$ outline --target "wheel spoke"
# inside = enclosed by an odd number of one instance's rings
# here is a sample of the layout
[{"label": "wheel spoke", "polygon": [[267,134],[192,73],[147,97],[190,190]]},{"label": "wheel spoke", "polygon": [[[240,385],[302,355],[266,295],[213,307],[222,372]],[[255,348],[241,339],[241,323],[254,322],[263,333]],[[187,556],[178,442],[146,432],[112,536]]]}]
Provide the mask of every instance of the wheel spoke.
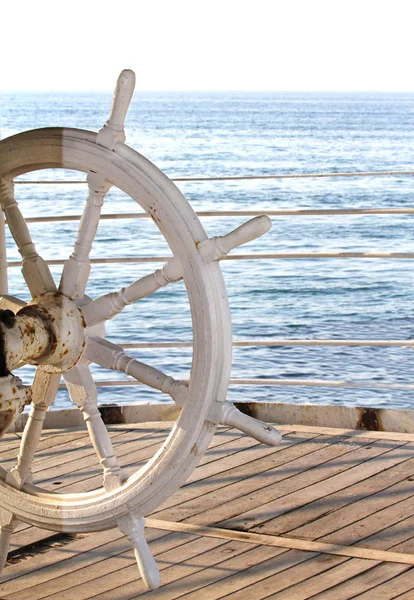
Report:
[{"label": "wheel spoke", "polygon": [[161,391],[170,395],[178,405],[182,406],[187,398],[188,392],[187,382],[177,380],[165,374],[157,369],[139,361],[127,355],[122,348],[104,339],[97,337],[88,338],[84,356],[89,360],[105,368],[121,371],[128,375],[132,376],[140,382],[154,389]]},{"label": "wheel spoke", "polygon": [[211,407],[207,420],[217,424],[218,423],[236,428],[264,444],[274,446],[280,444],[282,437],[279,431],[274,428],[270,425],[243,413],[229,401],[219,402],[214,400]]},{"label": "wheel spoke", "polygon": [[181,264],[178,258],[173,257],[160,269],[137,280],[127,288],[123,288],[119,291],[106,294],[100,297],[83,307],[83,315],[87,326],[90,327],[114,317],[118,314],[128,305],[140,299],[147,297],[169,283],[182,279],[182,271]]},{"label": "wheel spoke", "polygon": [[127,476],[120,467],[115,456],[111,440],[105,425],[102,420],[97,404],[97,397],[98,395],[96,387],[86,362],[82,362],[63,375],[72,401],[81,411],[89,432],[90,437],[96,453],[103,468],[104,480],[104,486],[107,491],[113,490],[120,486],[127,478]]},{"label": "wheel spoke", "polygon": [[[182,276],[182,267],[178,257],[173,257],[163,267],[146,276],[142,277],[126,288],[123,288],[119,291],[106,294],[86,305],[83,309],[83,315],[87,326],[92,326],[114,317],[118,314],[128,305],[150,295],[171,282],[180,280]],[[206,239],[198,244],[199,251],[206,263],[222,260],[234,248],[253,240],[262,235],[271,227],[270,219],[263,214],[248,221],[230,233],[223,236]]]},{"label": "wheel spoke", "polygon": [[87,181],[89,191],[86,203],[79,225],[77,237],[72,254],[66,262],[63,269],[59,289],[62,293],[73,299],[84,295],[91,268],[89,257],[97,230],[104,198],[111,186],[102,175],[89,170],[87,177]]},{"label": "wheel spoke", "polygon": [[249,220],[226,235],[211,238],[204,240],[198,244],[198,248],[201,255],[207,264],[224,259],[230,251],[239,246],[254,240],[267,232],[271,226],[271,221],[269,217],[265,215],[261,215]]},{"label": "wheel spoke", "polygon": [[[104,198],[111,186],[104,176],[93,171],[89,171],[87,177],[89,191],[84,210],[80,222],[73,253],[66,262],[63,269],[59,290],[64,294],[73,299],[84,296],[85,291],[91,268],[89,257],[98,226]],[[131,72],[125,71],[119,80],[116,89],[110,118],[99,132],[97,138],[97,144],[104,146],[112,150],[118,142],[125,142],[124,122],[135,84],[135,75]]]},{"label": "wheel spoke", "polygon": [[27,423],[24,429],[16,465],[11,470],[6,477],[6,482],[16,487],[21,488],[24,483],[32,481],[31,467],[33,460],[41,435],[46,412],[54,400],[57,392],[60,380],[60,373],[53,373],[46,371],[41,367],[37,368],[32,387],[32,406]]},{"label": "wheel spoke", "polygon": [[[118,314],[128,305],[150,295],[171,282],[180,280],[182,276],[182,267],[178,257],[173,257],[163,267],[146,276],[142,277],[126,288],[122,288],[120,291],[106,294],[86,305],[83,309],[83,315],[87,326],[92,326],[112,318]],[[267,216],[263,215],[253,218],[225,236],[216,237],[205,240],[198,244],[199,251],[206,263],[222,260],[234,248],[253,240],[262,235],[270,228],[271,224],[270,220]]]},{"label": "wheel spoke", "polygon": [[[121,371],[133,377],[142,383],[170,395],[176,404],[182,408],[188,396],[188,387],[186,382],[175,379],[154,368],[127,355],[122,348],[102,338],[93,337],[88,339],[84,354],[87,359],[96,363],[105,368]],[[218,423],[235,427],[261,442],[273,446],[278,445],[282,439],[280,433],[268,424],[246,415],[239,410],[229,401],[220,402],[214,399],[206,420],[216,424]]]},{"label": "wheel spoke", "polygon": [[56,286],[46,262],[38,255],[32,240],[25,220],[19,208],[14,196],[14,189],[13,182],[5,179],[0,179],[0,201],[4,210],[10,231],[18,247],[19,252],[22,256],[22,273],[33,298],[50,291],[56,291]]}]

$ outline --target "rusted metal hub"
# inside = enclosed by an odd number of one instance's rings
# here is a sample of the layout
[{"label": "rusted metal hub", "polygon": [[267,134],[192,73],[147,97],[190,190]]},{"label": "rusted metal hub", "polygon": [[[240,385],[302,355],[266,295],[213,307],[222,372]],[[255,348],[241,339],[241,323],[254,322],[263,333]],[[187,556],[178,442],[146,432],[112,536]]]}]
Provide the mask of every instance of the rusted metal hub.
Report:
[{"label": "rusted metal hub", "polygon": [[81,312],[74,302],[59,292],[49,292],[33,300],[27,305],[18,311],[14,317],[12,311],[6,311],[7,322],[4,318],[0,321],[0,342],[2,346],[2,356],[6,370],[5,374],[24,363],[39,365],[49,365],[57,371],[65,372],[74,366],[80,358],[85,344],[84,323]]},{"label": "rusted metal hub", "polygon": [[85,324],[80,310],[71,299],[58,292],[49,292],[34,299],[15,314],[9,310],[0,311],[0,436],[5,432],[17,415],[31,400],[31,388],[21,386],[21,380],[10,373],[13,369],[24,364],[42,365],[55,372],[66,372],[75,365],[81,356],[85,345]]}]

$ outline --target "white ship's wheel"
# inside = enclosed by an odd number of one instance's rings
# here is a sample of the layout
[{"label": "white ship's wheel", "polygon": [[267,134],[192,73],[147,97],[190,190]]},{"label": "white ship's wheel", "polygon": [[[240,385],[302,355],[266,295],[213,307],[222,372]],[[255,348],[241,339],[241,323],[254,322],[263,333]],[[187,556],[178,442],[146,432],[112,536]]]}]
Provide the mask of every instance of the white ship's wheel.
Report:
[{"label": "white ship's wheel", "polygon": [[[10,296],[4,296],[0,302],[1,338],[3,345],[3,398],[0,402],[0,425],[5,430],[13,415],[31,399],[32,407],[15,467],[10,472],[0,468],[0,559],[4,565],[11,534],[19,521],[56,531],[87,532],[118,526],[132,541],[141,572],[148,586],[153,588],[159,585],[158,571],[144,538],[144,517],[177,489],[193,470],[211,440],[217,423],[234,425],[266,443],[279,444],[280,434],[265,424],[241,414],[226,398],[231,362],[231,321],[224,283],[218,263],[231,249],[264,233],[271,224],[265,215],[252,220],[226,236],[209,239],[193,210],[173,183],[149,161],[124,144],[123,123],[134,86],[134,73],[124,70],[118,81],[110,119],[98,134],[76,129],[53,128],[30,131],[0,141],[0,199],[9,227],[23,259],[22,272],[33,299],[28,305]],[[85,295],[90,268],[89,255],[97,228],[105,194],[111,186],[116,186],[137,201],[153,219],[171,248],[173,256],[162,268],[138,280],[128,287],[91,301]],[[193,359],[189,384],[175,380],[154,368],[127,356],[123,349],[105,340],[100,324],[118,314],[126,305],[148,296],[161,287],[183,278],[188,293],[193,325]],[[90,362],[124,372],[145,384],[169,394],[182,409],[178,420],[161,448],[149,462],[128,478],[118,464],[108,434],[97,407],[97,391],[89,370]],[[45,168],[64,168],[86,172],[89,191],[73,252],[64,265],[60,285],[56,286],[46,263],[37,253],[26,224],[13,196],[13,177]],[[71,398],[82,412],[93,444],[103,469],[103,487],[90,493],[62,494],[48,492],[33,485],[31,465],[40,437],[45,413],[54,399],[62,374]],[[34,381],[30,390],[21,387],[11,371],[26,362],[37,365]]]}]

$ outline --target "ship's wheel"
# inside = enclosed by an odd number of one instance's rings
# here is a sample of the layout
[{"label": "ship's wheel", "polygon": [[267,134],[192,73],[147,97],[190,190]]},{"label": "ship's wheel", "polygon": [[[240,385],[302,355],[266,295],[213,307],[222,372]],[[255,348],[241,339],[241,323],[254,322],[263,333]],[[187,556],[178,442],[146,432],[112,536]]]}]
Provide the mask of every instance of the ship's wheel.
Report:
[{"label": "ship's wheel", "polygon": [[[123,124],[133,91],[135,77],[132,71],[124,70],[119,77],[110,118],[98,134],[83,130],[59,128],[33,130],[0,141],[0,199],[8,226],[22,256],[22,273],[33,299],[28,305],[12,296],[3,296],[0,302],[0,341],[2,345],[0,381],[0,428],[5,432],[18,411],[31,401],[32,406],[15,466],[9,471],[0,468],[0,537],[1,567],[5,562],[11,534],[19,521],[55,531],[76,532],[94,531],[118,526],[131,540],[142,576],[149,587],[156,588],[160,582],[158,570],[144,537],[145,516],[175,491],[191,473],[210,442],[218,423],[236,426],[265,443],[276,445],[282,437],[276,430],[239,412],[226,398],[231,362],[231,320],[224,283],[218,262],[233,248],[266,233],[271,221],[265,216],[254,218],[226,236],[208,239],[203,227],[185,198],[169,179],[150,162],[126,145]],[[85,295],[90,268],[89,255],[98,225],[105,194],[111,186],[116,186],[137,201],[153,219],[171,248],[173,256],[162,268],[136,281],[128,287],[92,300]],[[91,361],[106,368],[122,371],[151,387],[170,395],[183,410],[162,447],[146,465],[128,478],[118,463],[97,406],[97,391],[89,369]],[[152,294],[165,285],[184,279],[191,311],[193,328],[193,357],[189,383],[176,380],[154,368],[130,357],[119,347],[106,340],[102,323],[114,317],[127,305]],[[13,196],[13,177],[46,168],[64,168],[86,172],[89,191],[73,251],[64,266],[59,287],[55,284],[46,262],[37,254],[26,223]],[[94,447],[103,470],[103,486],[94,492],[71,494],[51,493],[36,486],[31,475],[31,465],[40,437],[45,413],[54,400],[62,375],[72,399],[82,412]],[[25,389],[10,371],[26,363],[37,365],[33,386]]]}]

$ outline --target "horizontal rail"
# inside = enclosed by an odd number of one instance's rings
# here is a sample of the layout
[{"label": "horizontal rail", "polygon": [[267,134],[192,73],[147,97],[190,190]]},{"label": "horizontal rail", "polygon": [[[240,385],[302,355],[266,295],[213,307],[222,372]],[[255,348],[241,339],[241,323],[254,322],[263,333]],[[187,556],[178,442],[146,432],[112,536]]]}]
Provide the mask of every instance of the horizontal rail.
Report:
[{"label": "horizontal rail", "polygon": [[[306,340],[288,339],[270,339],[266,340],[237,340],[233,341],[233,347],[274,347],[278,346],[285,347],[414,347],[414,340],[373,340],[365,339],[351,340],[339,339],[335,340],[329,339],[310,339]],[[192,342],[149,342],[123,343],[123,341],[114,343],[125,349],[175,348],[192,348]]]},{"label": "horizontal rail", "polygon": [[270,253],[238,254],[226,256],[224,260],[254,260],[277,259],[317,259],[332,258],[336,259],[355,258],[361,258],[370,259],[379,258],[402,259],[414,259],[414,253],[402,252],[392,252],[388,253],[380,252],[299,252],[291,252],[289,253]]},{"label": "horizontal rail", "polygon": [[[410,170],[403,170],[397,171],[390,170],[386,171],[370,171],[350,172],[328,173],[310,173],[288,174],[249,175],[233,176],[201,177],[170,177],[171,181],[180,182],[230,181],[245,180],[287,179],[320,178],[357,177],[414,175],[414,171]],[[54,181],[40,180],[20,180],[16,179],[13,183],[21,185],[46,184],[85,184],[87,181],[77,180],[58,180]]]},{"label": "horizontal rail", "polygon": [[[339,259],[349,259],[353,258],[364,259],[414,259],[414,253],[401,252],[393,253],[365,252],[315,252],[311,253],[303,252],[295,253],[260,253],[227,255],[223,260],[225,261],[246,260],[267,260],[290,259],[324,259],[328,258]],[[95,264],[120,264],[125,263],[129,264],[138,263],[164,263],[173,257],[169,256],[154,256],[146,257],[140,256],[138,257],[116,257],[108,258],[90,259],[90,263]],[[65,259],[46,260],[46,263],[50,266],[55,266],[64,265],[66,261]],[[7,263],[7,267],[17,267],[22,265],[22,261],[11,261]]]},{"label": "horizontal rail", "polygon": [[[268,209],[252,210],[229,210],[207,211],[197,211],[196,214],[200,217],[227,217],[258,216],[262,215],[275,216],[302,216],[357,215],[405,215],[414,214],[414,208],[381,208],[361,209],[345,208],[343,209],[288,209],[272,210]],[[29,223],[79,221],[81,217],[80,213],[79,215],[61,215],[37,217],[29,217],[24,220]],[[143,212],[131,213],[119,213],[101,214],[100,220],[108,220],[146,218],[150,218],[150,214]]]},{"label": "horizontal rail", "polygon": [[252,379],[231,379],[229,383],[232,385],[251,385],[258,386],[262,385],[273,386],[291,386],[295,387],[299,386],[318,387],[343,388],[368,389],[391,389],[414,390],[414,385],[405,384],[376,383],[367,381],[361,382],[340,381],[318,380],[294,379]]},{"label": "horizontal rail", "polygon": [[[242,378],[231,378],[228,385],[241,386],[275,386],[298,387],[316,387],[339,388],[366,389],[383,389],[406,390],[414,390],[414,385],[406,384],[377,383],[366,381],[357,382],[347,381],[314,380],[300,379],[287,379],[253,378],[246,379]],[[104,380],[96,379],[95,383],[97,387],[121,387],[126,386],[145,385],[134,379]],[[65,387],[63,383],[59,387]]]}]

